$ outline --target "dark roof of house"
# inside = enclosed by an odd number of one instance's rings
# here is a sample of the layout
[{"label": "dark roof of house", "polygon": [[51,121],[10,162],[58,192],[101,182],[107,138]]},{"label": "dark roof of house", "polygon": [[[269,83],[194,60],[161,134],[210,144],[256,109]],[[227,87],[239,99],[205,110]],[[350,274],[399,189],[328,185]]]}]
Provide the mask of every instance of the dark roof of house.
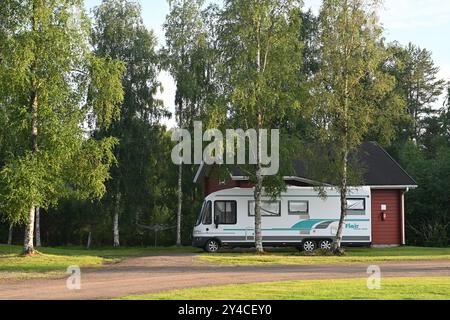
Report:
[{"label": "dark roof of house", "polygon": [[[403,186],[412,187],[417,186],[417,182],[378,144],[374,142],[367,142],[360,147],[358,151],[359,158],[365,167],[364,178],[365,185],[372,186],[383,186],[390,187]],[[305,167],[301,159],[293,161],[293,166],[298,178],[308,179]],[[197,182],[206,175],[207,175],[208,167],[204,165],[201,165],[193,182]],[[231,175],[234,177],[238,177],[242,176],[238,167],[232,169]]]},{"label": "dark roof of house", "polygon": [[367,143],[362,145],[360,154],[362,162],[366,165],[367,171],[365,174],[365,180],[368,185],[373,186],[395,186],[399,185],[406,186],[417,186],[417,182],[401,167],[399,163],[395,161],[389,153],[375,142]]}]

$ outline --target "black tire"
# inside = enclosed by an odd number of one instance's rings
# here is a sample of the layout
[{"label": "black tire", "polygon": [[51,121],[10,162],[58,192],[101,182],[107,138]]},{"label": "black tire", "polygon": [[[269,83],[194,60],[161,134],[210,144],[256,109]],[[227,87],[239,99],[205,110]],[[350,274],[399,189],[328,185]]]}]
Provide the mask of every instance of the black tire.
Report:
[{"label": "black tire", "polygon": [[220,248],[220,244],[218,240],[214,239],[211,239],[207,241],[205,245],[204,250],[209,253],[217,253]]},{"label": "black tire", "polygon": [[317,243],[313,240],[307,239],[309,240],[304,240],[301,247],[303,251],[307,252],[311,252],[317,249]]},{"label": "black tire", "polygon": [[332,249],[332,241],[327,239],[319,241],[318,248],[322,250],[329,251],[333,250]]}]

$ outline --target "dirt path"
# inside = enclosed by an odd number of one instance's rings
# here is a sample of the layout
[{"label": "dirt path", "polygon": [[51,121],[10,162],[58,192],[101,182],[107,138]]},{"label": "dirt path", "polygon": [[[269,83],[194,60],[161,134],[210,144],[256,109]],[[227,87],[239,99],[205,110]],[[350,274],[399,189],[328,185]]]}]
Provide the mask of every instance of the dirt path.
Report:
[{"label": "dirt path", "polygon": [[[8,282],[0,284],[0,299],[107,299],[126,295],[150,293],[176,289],[217,285],[292,280],[354,278],[366,278],[367,264],[312,265],[306,266],[256,266],[246,267],[214,266],[199,262],[195,259],[195,255],[171,255],[144,257],[128,259],[118,264],[98,269],[82,269],[82,290],[71,291],[66,288],[66,278],[52,279],[37,279],[18,282]],[[446,260],[432,260],[428,261],[412,261],[379,263],[383,277],[408,277],[425,276],[429,277],[450,276],[450,262]]]}]

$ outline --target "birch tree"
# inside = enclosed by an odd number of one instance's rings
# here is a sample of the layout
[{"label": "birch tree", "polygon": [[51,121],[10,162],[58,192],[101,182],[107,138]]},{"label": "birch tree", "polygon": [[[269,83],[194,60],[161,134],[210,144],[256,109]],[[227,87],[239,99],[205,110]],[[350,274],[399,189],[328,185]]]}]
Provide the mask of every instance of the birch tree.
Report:
[{"label": "birch tree", "polygon": [[[166,37],[166,45],[162,52],[164,59],[164,64],[174,79],[177,87],[175,101],[177,126],[181,129],[185,129],[193,128],[193,122],[198,113],[196,109],[199,105],[207,83],[200,83],[205,79],[201,79],[208,74],[204,70],[204,56],[199,54],[206,45],[207,38],[202,13],[203,0],[169,0],[170,12],[166,19],[164,26]],[[183,164],[178,165],[177,198],[178,203],[177,212],[177,237],[176,242],[178,246],[182,244],[182,237],[181,232],[182,228],[183,194]]]},{"label": "birch tree", "polygon": [[289,0],[226,0],[224,5],[219,28],[219,49],[222,53],[222,80],[226,101],[221,112],[227,119],[226,123],[232,127],[257,130],[257,144],[256,165],[240,167],[255,185],[254,197],[255,201],[255,245],[258,253],[263,253],[261,205],[263,193],[269,189],[274,190],[280,190],[285,187],[281,175],[276,178],[263,176],[264,166],[262,162],[262,138],[259,129],[280,129],[287,120],[287,116],[300,110],[299,98],[299,73],[302,67],[300,31],[301,27],[301,1]]},{"label": "birch tree", "polygon": [[[321,50],[319,70],[314,77],[315,85],[313,92],[313,97],[318,113],[322,113],[323,123],[321,137],[330,147],[330,152],[334,166],[336,170],[335,184],[340,193],[340,218],[337,232],[333,246],[335,253],[342,254],[341,243],[347,211],[347,197],[350,190],[350,183],[349,178],[358,174],[351,170],[359,170],[355,165],[350,168],[350,156],[363,142],[366,135],[377,120],[380,110],[380,102],[395,88],[395,80],[380,68],[386,59],[386,51],[382,42],[382,30],[379,24],[376,12],[379,1],[373,0],[325,0],[321,9],[319,19],[320,34],[319,38]],[[390,109],[383,109],[384,115],[388,117]]]},{"label": "birch tree", "polygon": [[[113,247],[120,247],[120,219],[124,205],[131,197],[144,193],[148,198],[148,189],[145,185],[145,178],[142,173],[144,167],[150,162],[151,150],[147,147],[143,148],[151,137],[149,131],[164,117],[169,116],[161,101],[154,97],[159,90],[161,85],[157,79],[159,72],[159,58],[156,53],[155,48],[157,41],[153,31],[146,29],[141,16],[141,8],[139,4],[124,0],[105,0],[102,4],[94,9],[95,21],[94,25],[93,40],[96,55],[126,62],[126,70],[122,82],[124,90],[124,100],[121,106],[121,117],[112,122],[111,126],[105,130],[98,128],[97,136],[113,136],[120,140],[114,151],[118,164],[111,169],[112,180],[108,184],[107,202],[105,206],[112,207],[113,227]],[[132,182],[129,178],[136,171],[140,172],[140,177],[136,177]]]},{"label": "birch tree", "polygon": [[26,226],[23,253],[34,254],[35,208],[46,209],[57,204],[60,199],[72,196],[79,199],[100,198],[105,192],[105,182],[109,177],[109,168],[114,160],[112,149],[116,143],[115,139],[107,138],[97,141],[89,138],[89,133],[82,129],[89,116],[103,126],[108,126],[119,113],[117,106],[123,98],[121,83],[123,64],[108,58],[102,59],[93,56],[89,49],[89,21],[84,12],[82,1],[48,0],[4,0],[0,9],[0,124],[5,158],[0,173],[0,210],[8,220],[16,224],[23,222]]}]

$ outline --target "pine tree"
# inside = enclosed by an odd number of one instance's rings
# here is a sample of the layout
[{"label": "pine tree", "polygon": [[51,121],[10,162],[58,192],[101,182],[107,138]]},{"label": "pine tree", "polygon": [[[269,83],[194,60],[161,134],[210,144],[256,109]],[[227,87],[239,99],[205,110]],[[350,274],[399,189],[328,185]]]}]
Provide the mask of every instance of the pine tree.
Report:
[{"label": "pine tree", "polygon": [[423,127],[423,121],[428,117],[436,113],[438,109],[434,107],[434,103],[438,100],[444,91],[445,85],[445,81],[438,78],[439,68],[435,65],[430,51],[421,48],[411,43],[404,48],[394,42],[391,49],[394,57],[392,73],[396,78],[399,93],[403,96],[406,101],[407,109],[412,121],[408,131],[408,138],[417,140],[420,139]]}]

